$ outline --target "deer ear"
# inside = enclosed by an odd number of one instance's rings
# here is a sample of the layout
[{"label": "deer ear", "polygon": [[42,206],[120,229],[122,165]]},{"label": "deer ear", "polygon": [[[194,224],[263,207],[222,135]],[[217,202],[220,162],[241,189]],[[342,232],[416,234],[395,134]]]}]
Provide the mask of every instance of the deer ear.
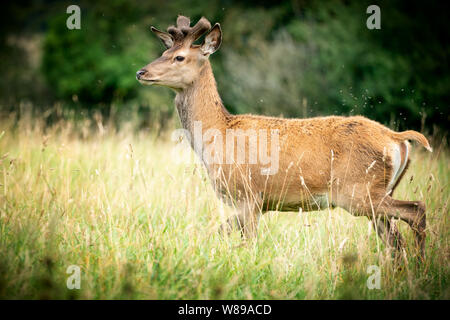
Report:
[{"label": "deer ear", "polygon": [[174,43],[173,37],[169,34],[161,31],[152,26],[151,27],[151,31],[163,42],[164,46],[168,49],[172,47]]},{"label": "deer ear", "polygon": [[200,48],[204,55],[209,55],[217,51],[219,48],[221,44],[222,40],[222,33],[219,22],[218,24],[217,22],[205,37],[204,41]]}]

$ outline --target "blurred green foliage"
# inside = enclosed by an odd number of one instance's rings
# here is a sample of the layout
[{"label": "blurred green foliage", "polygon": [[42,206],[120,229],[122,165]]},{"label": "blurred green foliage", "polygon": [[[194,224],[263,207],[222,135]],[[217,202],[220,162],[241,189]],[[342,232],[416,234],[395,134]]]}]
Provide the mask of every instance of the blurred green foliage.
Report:
[{"label": "blurred green foliage", "polygon": [[[173,93],[168,89],[142,87],[135,79],[135,72],[161,54],[163,47],[149,31],[150,24],[162,29],[174,23],[178,14],[189,15],[194,22],[203,15],[213,22],[220,21],[224,34],[223,44],[220,51],[211,57],[221,95],[227,107],[234,112],[296,117],[337,114],[362,114],[400,129],[438,126],[445,130],[449,121],[450,82],[449,75],[449,33],[446,23],[446,11],[439,2],[401,1],[378,1],[381,11],[381,30],[368,30],[366,25],[368,1],[309,1],[293,0],[276,2],[198,1],[160,1],[114,0],[97,2],[49,1],[27,1],[28,9],[18,10],[18,4],[9,5],[2,17],[6,32],[0,38],[1,65],[7,70],[0,83],[3,107],[11,106],[19,100],[28,99],[45,108],[57,101],[80,108],[109,112],[112,106],[119,109],[132,108],[170,114],[173,110]],[[27,59],[17,52],[22,47],[10,38],[31,39],[31,35],[38,35],[39,64],[27,67]],[[71,4],[78,4],[81,9],[81,30],[68,30],[66,26],[66,7]]]},{"label": "blurred green foliage", "polygon": [[124,1],[112,1],[110,6],[103,6],[82,11],[82,29],[68,31],[66,24],[67,14],[58,15],[49,20],[49,27],[45,35],[43,51],[42,71],[51,85],[57,98],[71,100],[75,94],[80,101],[93,105],[100,103],[109,104],[114,101],[122,101],[136,96],[136,79],[132,76],[139,67],[138,63],[144,61],[149,51],[158,51],[157,42],[146,41],[144,26],[140,29],[136,28],[134,17],[139,16],[138,6],[129,5]]}]

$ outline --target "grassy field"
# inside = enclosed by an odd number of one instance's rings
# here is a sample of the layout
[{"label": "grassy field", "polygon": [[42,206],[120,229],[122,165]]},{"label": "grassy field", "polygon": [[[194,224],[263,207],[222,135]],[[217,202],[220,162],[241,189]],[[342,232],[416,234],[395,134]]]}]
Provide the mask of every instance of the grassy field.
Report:
[{"label": "grassy field", "polygon": [[[308,213],[266,213],[260,221],[257,240],[243,244],[237,231],[228,237],[220,237],[216,232],[219,226],[233,212],[217,200],[202,167],[195,163],[180,163],[175,144],[166,136],[159,137],[144,131],[137,133],[126,127],[117,132],[97,123],[95,131],[90,130],[88,122],[59,122],[45,129],[40,119],[24,118],[18,123],[4,119],[0,126],[0,298],[67,299],[351,299],[450,299],[449,197],[450,155],[444,146],[434,145],[435,152],[431,155],[415,145],[412,164],[396,193],[397,199],[424,200],[428,209],[428,233],[425,262],[417,264],[413,254],[412,233],[404,223],[398,224],[407,241],[407,259],[401,268],[394,267],[389,254],[364,217],[354,217],[340,209]],[[66,284],[70,264],[81,267],[81,289],[69,290]],[[381,288],[371,290],[366,286],[369,265],[377,265],[381,271]]]}]

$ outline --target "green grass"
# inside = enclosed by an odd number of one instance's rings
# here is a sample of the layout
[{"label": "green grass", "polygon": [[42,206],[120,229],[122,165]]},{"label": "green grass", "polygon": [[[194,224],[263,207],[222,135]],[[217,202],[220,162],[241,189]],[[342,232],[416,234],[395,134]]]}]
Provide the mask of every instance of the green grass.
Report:
[{"label": "green grass", "polygon": [[[354,217],[340,209],[308,213],[266,213],[260,221],[257,240],[243,244],[237,231],[228,237],[220,237],[216,232],[219,226],[233,211],[225,206],[216,198],[202,167],[196,163],[182,164],[175,162],[174,144],[166,137],[157,138],[150,133],[127,130],[90,133],[82,126],[68,122],[60,122],[45,130],[38,119],[12,123],[5,121],[0,125],[0,159],[0,297],[10,299],[22,298],[145,299],[332,299],[346,298],[369,299],[450,299],[449,274],[449,151],[436,145],[434,154],[426,153],[416,145],[410,168],[396,193],[396,198],[425,201],[428,209],[428,233],[425,262],[418,264],[414,258],[412,233],[404,223],[398,223],[407,241],[407,259],[402,268],[394,267],[389,254],[364,217]],[[81,267],[81,290],[70,290],[66,288],[67,269],[71,264]],[[368,290],[366,283],[370,264],[381,268],[381,289]]]}]

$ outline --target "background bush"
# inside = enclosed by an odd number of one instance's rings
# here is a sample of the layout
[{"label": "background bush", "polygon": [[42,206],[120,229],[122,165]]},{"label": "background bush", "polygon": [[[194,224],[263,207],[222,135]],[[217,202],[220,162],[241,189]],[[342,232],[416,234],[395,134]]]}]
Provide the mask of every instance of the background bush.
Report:
[{"label": "background bush", "polygon": [[66,25],[66,8],[74,1],[27,1],[7,4],[1,15],[2,33],[0,37],[0,65],[4,71],[0,83],[2,111],[13,111],[21,101],[30,100],[34,109],[45,110],[57,102],[65,107],[79,110],[100,111],[107,115],[113,110],[120,112],[138,110],[146,121],[164,122],[173,111],[173,93],[166,89],[143,88],[135,79],[135,72],[162,53],[163,47],[148,29],[151,24],[163,29],[175,22],[177,14],[189,15],[194,22],[203,15],[213,22],[218,21],[223,25],[224,42],[221,50],[211,58],[222,97],[227,107],[233,112],[244,113],[249,112],[289,117],[340,114],[362,114],[400,129],[438,126],[445,131],[449,120],[449,39],[445,10],[438,2],[402,1],[378,1],[381,11],[381,30],[367,30],[366,25],[368,1],[307,1],[293,0],[274,3],[253,1],[242,3],[235,1],[136,1],[114,0],[91,3],[87,1],[75,2],[81,9],[81,30],[67,30]]}]

